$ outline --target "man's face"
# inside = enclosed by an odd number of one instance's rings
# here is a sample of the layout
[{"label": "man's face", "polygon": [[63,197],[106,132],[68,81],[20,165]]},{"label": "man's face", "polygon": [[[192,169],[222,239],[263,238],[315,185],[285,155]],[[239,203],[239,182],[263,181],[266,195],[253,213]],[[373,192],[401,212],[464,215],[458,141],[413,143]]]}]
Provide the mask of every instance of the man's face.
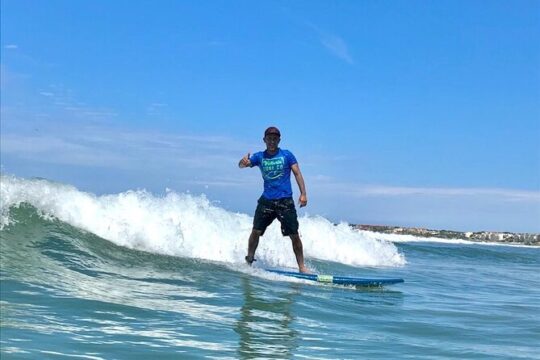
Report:
[{"label": "man's face", "polygon": [[275,134],[269,134],[264,137],[264,139],[263,139],[267,147],[267,150],[274,151],[276,150],[279,144],[280,140],[280,136]]}]

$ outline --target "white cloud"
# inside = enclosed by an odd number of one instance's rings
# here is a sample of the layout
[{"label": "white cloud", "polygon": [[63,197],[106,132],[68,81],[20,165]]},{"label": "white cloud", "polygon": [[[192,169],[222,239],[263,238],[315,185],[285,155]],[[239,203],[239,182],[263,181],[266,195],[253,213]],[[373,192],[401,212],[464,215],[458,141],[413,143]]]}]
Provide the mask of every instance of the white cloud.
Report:
[{"label": "white cloud", "polygon": [[335,35],[327,34],[321,34],[320,40],[323,46],[334,55],[339,58],[350,64],[354,64],[354,61],[349,51],[347,43],[340,37]]},{"label": "white cloud", "polygon": [[160,112],[168,107],[168,104],[164,103],[156,102],[149,104],[146,110],[148,115],[152,116],[154,115],[158,115]]},{"label": "white cloud", "polygon": [[50,163],[63,165],[94,166],[129,169],[140,169],[142,164],[148,169],[160,170],[170,168],[176,168],[200,175],[198,171],[207,170],[225,171],[234,168],[246,145],[237,143],[233,140],[225,137],[213,136],[196,136],[176,134],[166,134],[155,131],[152,132],[100,127],[82,127],[66,128],[61,133],[54,129],[41,128],[40,133],[2,133],[0,147],[3,154],[40,163]]},{"label": "white cloud", "polygon": [[9,45],[5,45],[4,48],[7,49],[18,49],[18,45],[12,44],[7,44]]},{"label": "white cloud", "polygon": [[333,55],[346,62],[350,64],[354,64],[354,59],[350,53],[348,45],[345,40],[341,37],[337,35],[324,31],[314,24],[310,22],[305,22],[305,25],[314,31],[318,34],[319,40],[323,47]]},{"label": "white cloud", "polygon": [[453,196],[489,196],[507,200],[536,201],[540,201],[540,191],[534,191],[497,188],[436,188],[414,187],[385,187],[379,186],[377,187],[370,187],[366,188],[367,192],[374,195],[388,195],[393,196],[398,195],[417,195],[440,196],[452,197]]},{"label": "white cloud", "polygon": [[[187,178],[221,180],[218,176],[211,176],[216,172],[225,175],[234,169],[239,159],[253,144],[241,143],[227,137],[211,135],[198,135],[164,132],[116,125],[118,114],[112,109],[91,107],[80,101],[74,96],[74,92],[62,85],[52,84],[31,94],[47,98],[49,104],[44,110],[17,106],[13,107],[1,106],[3,125],[0,144],[1,155],[32,164],[48,164],[107,168],[112,170],[119,169],[139,170],[142,166],[155,174],[179,171]],[[150,104],[155,108],[167,108],[167,103],[157,101]]]},{"label": "white cloud", "polygon": [[18,135],[2,134],[0,149],[3,154],[8,154],[22,159],[31,160],[35,162],[42,163],[83,166],[99,166],[106,167],[125,168],[126,160],[124,154],[116,154],[106,150],[78,143],[76,139],[66,139],[49,135]]},{"label": "white cloud", "polygon": [[311,184],[311,187],[328,190],[332,189],[332,192],[355,197],[404,197],[408,196],[425,197],[444,197],[448,198],[455,197],[486,197],[496,199],[502,201],[540,202],[540,191],[498,188],[463,188],[441,187],[409,187],[378,185],[371,185],[348,183],[333,182],[327,178],[318,178],[319,181]]},{"label": "white cloud", "polygon": [[228,188],[232,187],[241,188],[251,187],[256,185],[260,183],[260,179],[254,179],[257,181],[254,181],[253,177],[249,176],[243,177],[225,178],[218,180],[199,180],[187,181],[188,184],[203,185],[208,186],[223,187]]}]

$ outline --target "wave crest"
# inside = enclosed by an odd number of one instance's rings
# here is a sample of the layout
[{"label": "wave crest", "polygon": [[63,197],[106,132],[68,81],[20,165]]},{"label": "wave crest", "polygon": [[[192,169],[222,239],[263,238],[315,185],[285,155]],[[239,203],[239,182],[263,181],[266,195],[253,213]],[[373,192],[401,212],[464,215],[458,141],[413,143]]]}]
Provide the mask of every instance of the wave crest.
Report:
[{"label": "wave crest", "polygon": [[[72,186],[41,179],[24,179],[9,175],[0,175],[0,230],[10,224],[10,208],[26,202],[36,208],[43,218],[55,218],[121,246],[153,253],[243,264],[247,246],[247,240],[252,227],[252,218],[245,214],[231,212],[214,205],[203,195],[192,195],[168,191],[162,196],[156,196],[144,190],[132,190],[117,194],[99,196],[79,190]],[[299,223],[306,258],[333,261],[355,266],[398,266],[404,264],[405,260],[392,243],[367,237],[344,223],[336,226],[323,217],[301,217]],[[281,235],[279,225],[276,221],[269,228],[261,240],[257,255],[260,260],[272,266],[296,267],[296,263],[290,242]]]}]

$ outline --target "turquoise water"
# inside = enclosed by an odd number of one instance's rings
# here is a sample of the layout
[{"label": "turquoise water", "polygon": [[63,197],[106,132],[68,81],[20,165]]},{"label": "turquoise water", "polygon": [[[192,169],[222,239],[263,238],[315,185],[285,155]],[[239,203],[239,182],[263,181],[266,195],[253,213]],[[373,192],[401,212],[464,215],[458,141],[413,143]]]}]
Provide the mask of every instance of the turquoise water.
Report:
[{"label": "turquoise water", "polygon": [[[183,254],[169,255],[164,251],[150,251],[142,235],[104,239],[86,228],[72,225],[77,214],[67,192],[76,190],[59,185],[61,196],[53,196],[72,217],[67,221],[61,210],[44,201],[40,202],[23,192],[15,194],[15,187],[4,186],[2,193],[4,223],[1,231],[1,359],[31,359],[76,357],[89,359],[208,358],[250,359],[257,358],[359,359],[396,358],[539,359],[540,350],[540,248],[461,243],[437,243],[424,239],[396,236],[394,243],[379,239],[377,234],[361,232],[348,233],[343,227],[335,226],[336,237],[343,236],[348,249],[365,253],[331,261],[306,249],[308,265],[319,272],[370,277],[403,277],[407,282],[383,288],[358,288],[305,282],[275,275],[242,264],[240,253],[245,250],[247,238],[238,236],[239,250],[230,262],[197,257],[197,247],[183,229]],[[279,249],[260,249],[260,266],[278,266],[289,264],[290,243],[283,240]],[[332,231],[319,219],[314,224],[321,232]],[[200,208],[199,219],[215,211],[210,208]],[[38,198],[42,200],[50,196],[51,192],[42,192]],[[367,244],[355,249],[351,244],[355,241]],[[25,189],[29,189],[30,182],[18,179]],[[361,266],[360,261],[383,264]],[[211,240],[217,244],[224,240],[216,236]],[[116,206],[110,197],[107,206]],[[228,215],[220,213],[220,222]]]}]

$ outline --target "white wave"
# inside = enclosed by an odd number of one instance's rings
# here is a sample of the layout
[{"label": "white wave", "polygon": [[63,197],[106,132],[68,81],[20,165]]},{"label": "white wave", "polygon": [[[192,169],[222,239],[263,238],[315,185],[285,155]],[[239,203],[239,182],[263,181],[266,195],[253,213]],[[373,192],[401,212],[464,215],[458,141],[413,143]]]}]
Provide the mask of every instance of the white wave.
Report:
[{"label": "white wave", "polygon": [[[0,175],[0,229],[8,225],[10,208],[25,203],[32,205],[45,217],[52,217],[97,235],[118,245],[154,253],[242,264],[247,250],[247,242],[252,226],[252,217],[245,214],[230,212],[214,205],[204,195],[196,196],[168,191],[164,196],[157,196],[143,190],[129,191],[117,194],[100,196],[80,191],[72,186],[39,179],[26,179],[8,175]],[[300,217],[300,229],[306,258],[333,261],[355,266],[400,266],[406,262],[392,242],[374,238],[351,228],[348,224],[343,223],[336,226],[323,217]],[[281,235],[279,224],[276,220],[268,229],[260,241],[256,257],[262,262],[272,266],[297,267],[290,240]]]},{"label": "white wave", "polygon": [[446,238],[424,237],[420,237],[412,235],[392,234],[379,233],[370,231],[360,230],[363,236],[370,239],[377,239],[389,242],[396,243],[423,242],[452,244],[471,245],[501,246],[523,247],[528,248],[537,247],[533,245],[528,245],[507,243],[480,241],[474,241],[457,238]]}]

